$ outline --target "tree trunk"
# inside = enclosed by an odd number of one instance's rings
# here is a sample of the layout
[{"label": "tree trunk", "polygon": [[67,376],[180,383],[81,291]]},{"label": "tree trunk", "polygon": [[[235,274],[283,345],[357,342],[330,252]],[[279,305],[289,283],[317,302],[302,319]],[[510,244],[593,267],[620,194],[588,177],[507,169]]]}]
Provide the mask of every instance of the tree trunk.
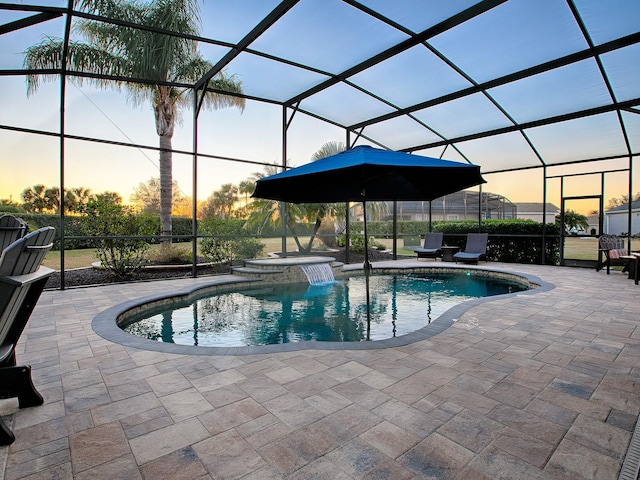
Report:
[{"label": "tree trunk", "polygon": [[304,253],[310,253],[312,249],[313,243],[320,228],[322,222],[322,218],[317,216],[312,235],[310,237],[308,244],[304,249]]},{"label": "tree trunk", "polygon": [[172,151],[172,139],[176,118],[176,108],[167,91],[166,93],[161,87],[158,95],[160,99],[154,106],[156,129],[159,139],[160,153],[159,157],[160,179],[160,208],[161,236],[166,237],[161,239],[161,246],[167,246],[171,244],[172,224]]},{"label": "tree trunk", "polygon": [[302,253],[303,251],[304,253],[304,248],[301,244],[295,230],[295,223],[291,222],[287,222],[287,225],[291,232],[292,232],[294,240],[298,248],[298,252]]},{"label": "tree trunk", "polygon": [[172,144],[171,136],[162,134],[159,138],[160,148],[160,155],[159,159],[160,169],[160,208],[161,236],[169,237],[161,239],[161,244],[166,247],[171,243],[172,225],[172,156],[171,150]]}]

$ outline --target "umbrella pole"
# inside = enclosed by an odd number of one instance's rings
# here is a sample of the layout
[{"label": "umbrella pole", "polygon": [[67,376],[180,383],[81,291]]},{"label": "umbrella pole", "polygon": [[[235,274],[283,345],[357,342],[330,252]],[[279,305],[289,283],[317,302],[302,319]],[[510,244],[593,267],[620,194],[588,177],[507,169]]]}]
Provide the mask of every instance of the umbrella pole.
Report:
[{"label": "umbrella pole", "polygon": [[364,240],[365,258],[363,267],[365,275],[366,295],[366,305],[367,327],[367,335],[366,339],[370,341],[370,294],[369,277],[371,269],[371,264],[369,260],[368,247],[367,219],[366,206],[366,200],[364,197],[364,191],[363,193],[363,203],[364,225]]},{"label": "umbrella pole", "polygon": [[364,225],[364,263],[363,267],[367,275],[372,268],[369,259],[368,244],[367,221],[366,205],[366,201],[363,197],[363,203]]}]

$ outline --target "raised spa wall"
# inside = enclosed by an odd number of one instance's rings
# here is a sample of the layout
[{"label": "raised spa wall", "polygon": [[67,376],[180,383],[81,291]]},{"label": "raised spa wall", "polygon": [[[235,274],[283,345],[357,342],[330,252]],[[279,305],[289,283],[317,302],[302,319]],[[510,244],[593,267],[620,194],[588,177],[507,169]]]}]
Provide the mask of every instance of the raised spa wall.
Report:
[{"label": "raised spa wall", "polygon": [[[251,280],[259,280],[263,282],[275,284],[308,282],[309,279],[301,267],[325,264],[329,266],[336,280],[363,273],[362,264],[354,264],[346,265],[341,262],[337,262],[333,257],[322,257],[318,256],[304,257],[295,257],[244,260],[244,266],[232,267],[234,273]],[[532,288],[536,288],[540,286],[538,282],[533,282],[521,275],[485,267],[462,265],[444,265],[440,262],[434,262],[427,265],[416,266],[415,264],[407,265],[398,264],[392,267],[388,265],[374,265],[375,273],[380,274],[412,273],[443,274],[462,271],[467,275],[499,278],[518,282]]]},{"label": "raised spa wall", "polygon": [[342,262],[338,262],[332,257],[313,256],[307,257],[294,257],[283,258],[269,258],[244,260],[244,266],[232,267],[233,273],[248,278],[260,279],[264,282],[278,284],[308,282],[307,276],[301,267],[305,266],[320,265],[325,264],[329,266],[335,278],[340,278],[346,276],[342,268],[344,264]]}]

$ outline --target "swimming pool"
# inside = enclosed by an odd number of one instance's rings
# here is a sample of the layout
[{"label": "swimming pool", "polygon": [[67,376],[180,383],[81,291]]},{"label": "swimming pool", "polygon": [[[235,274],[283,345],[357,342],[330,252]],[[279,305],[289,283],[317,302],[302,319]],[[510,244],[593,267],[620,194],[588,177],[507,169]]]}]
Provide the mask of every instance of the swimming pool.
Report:
[{"label": "swimming pool", "polygon": [[292,284],[245,287],[241,290],[194,297],[187,302],[175,302],[171,305],[151,306],[120,318],[119,325],[127,333],[155,341],[189,346],[232,347],[270,345],[312,341],[323,342],[362,342],[394,338],[417,331],[454,306],[471,299],[517,292],[529,289],[529,285],[510,279],[487,275],[472,274],[468,272],[419,274],[421,273],[372,275],[369,282],[370,306],[367,310],[365,276],[353,276],[325,285]]}]

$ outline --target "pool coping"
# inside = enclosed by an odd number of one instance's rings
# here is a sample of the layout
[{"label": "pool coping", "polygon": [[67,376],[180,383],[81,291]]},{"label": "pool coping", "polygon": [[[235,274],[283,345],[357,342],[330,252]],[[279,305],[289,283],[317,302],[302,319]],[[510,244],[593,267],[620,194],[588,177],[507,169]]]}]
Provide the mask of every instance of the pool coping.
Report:
[{"label": "pool coping", "polygon": [[[212,277],[212,281],[162,293],[150,295],[127,301],[106,309],[94,317],[91,325],[94,332],[105,339],[124,346],[145,350],[176,354],[210,356],[237,356],[261,354],[269,354],[302,350],[362,350],[379,349],[404,346],[424,340],[443,332],[456,322],[466,311],[478,305],[511,297],[541,293],[554,289],[555,285],[532,275],[517,271],[480,266],[458,265],[444,266],[439,262],[437,266],[407,265],[390,266],[385,261],[384,265],[374,265],[373,271],[388,271],[426,270],[477,271],[502,275],[517,276],[538,287],[529,290],[468,300],[450,308],[429,324],[413,332],[387,339],[356,342],[341,342],[307,341],[270,345],[230,347],[196,346],[165,343],[138,337],[124,331],[117,325],[117,319],[125,313],[149,303],[158,302],[169,298],[192,295],[202,290],[222,287],[231,288],[243,284],[255,284],[258,280],[235,276]],[[344,271],[353,273],[362,270],[362,266],[349,266]]]}]

